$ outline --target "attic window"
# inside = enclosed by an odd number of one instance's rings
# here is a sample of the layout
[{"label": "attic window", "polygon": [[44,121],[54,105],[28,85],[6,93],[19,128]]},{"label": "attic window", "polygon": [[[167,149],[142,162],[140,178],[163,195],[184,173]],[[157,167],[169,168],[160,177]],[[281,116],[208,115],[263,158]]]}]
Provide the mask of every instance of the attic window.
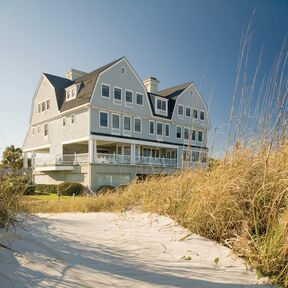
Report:
[{"label": "attic window", "polygon": [[163,100],[158,98],[156,98],[156,107],[155,111],[157,114],[161,114],[162,115],[167,116],[167,100]]},{"label": "attic window", "polygon": [[66,88],[66,101],[69,101],[76,98],[77,91],[77,87],[78,86],[74,85],[73,86]]}]

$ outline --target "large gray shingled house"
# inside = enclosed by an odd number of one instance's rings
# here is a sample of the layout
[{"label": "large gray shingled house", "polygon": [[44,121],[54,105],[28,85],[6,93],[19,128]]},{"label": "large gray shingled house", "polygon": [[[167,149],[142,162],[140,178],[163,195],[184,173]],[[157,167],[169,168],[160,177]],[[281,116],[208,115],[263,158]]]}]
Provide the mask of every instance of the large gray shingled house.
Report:
[{"label": "large gray shingled house", "polygon": [[112,185],[116,186],[125,184],[137,176],[141,177],[152,174],[168,174],[183,168],[192,168],[198,165],[205,166],[208,151],[207,144],[207,135],[210,125],[207,105],[192,81],[184,84],[158,91],[159,80],[153,77],[142,81],[126,58],[123,57],[88,73],[72,69],[66,72],[66,78],[51,75],[46,73],[42,74],[32,101],[30,121],[23,147],[25,166],[29,157],[32,159],[33,177],[35,183],[54,184],[66,181],[79,182],[93,190],[103,185]]}]

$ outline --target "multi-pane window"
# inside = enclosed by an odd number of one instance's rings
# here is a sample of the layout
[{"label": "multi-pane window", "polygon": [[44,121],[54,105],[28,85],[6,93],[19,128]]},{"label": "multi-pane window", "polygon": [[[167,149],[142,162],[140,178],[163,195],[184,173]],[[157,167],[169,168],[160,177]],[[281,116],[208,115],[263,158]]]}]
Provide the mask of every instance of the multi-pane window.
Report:
[{"label": "multi-pane window", "polygon": [[67,90],[66,93],[66,100],[69,100],[70,98],[70,90]]},{"label": "multi-pane window", "polygon": [[102,84],[102,97],[104,97],[109,98],[110,96],[110,86],[106,85],[107,84]]},{"label": "multi-pane window", "polygon": [[136,96],[136,104],[141,105],[143,105],[143,94],[137,93]]},{"label": "multi-pane window", "polygon": [[196,131],[194,130],[192,130],[192,141],[195,141],[196,139]]},{"label": "multi-pane window", "polygon": [[166,115],[167,113],[167,105],[166,101],[160,99],[156,99],[156,113],[161,114],[162,114]]},{"label": "multi-pane window", "polygon": [[46,111],[45,110],[45,102],[42,102],[42,112]]},{"label": "multi-pane window", "polygon": [[163,125],[164,124],[157,122],[157,127],[156,125],[157,129],[156,128],[157,131],[157,135],[162,136],[163,134]]},{"label": "multi-pane window", "polygon": [[120,115],[116,114],[112,114],[112,128],[115,129],[120,129]]},{"label": "multi-pane window", "polygon": [[182,128],[179,126],[177,126],[176,134],[176,138],[178,138],[178,139],[182,138]]},{"label": "multi-pane window", "polygon": [[114,88],[114,99],[117,100],[121,101],[122,99],[122,90],[119,88]]},{"label": "multi-pane window", "polygon": [[124,130],[129,131],[131,131],[131,118],[128,116],[124,116]]},{"label": "multi-pane window", "polygon": [[201,142],[202,142],[203,138],[203,135],[202,131],[198,131],[198,141]]},{"label": "multi-pane window", "polygon": [[191,117],[191,108],[189,107],[185,107],[185,113],[186,117]]},{"label": "multi-pane window", "polygon": [[126,90],[125,95],[125,102],[131,104],[133,103],[133,98],[132,91]]},{"label": "multi-pane window", "polygon": [[71,98],[75,98],[76,97],[75,88],[71,89]]},{"label": "multi-pane window", "polygon": [[200,120],[204,120],[205,118],[204,111],[200,111]]},{"label": "multi-pane window", "polygon": [[141,122],[142,122],[141,119],[137,118],[135,118],[134,121],[134,131],[137,132],[141,132],[142,129],[140,128],[142,128],[141,125],[142,127]]},{"label": "multi-pane window", "polygon": [[155,134],[155,122],[154,121],[150,121],[149,124],[149,133],[151,134]]},{"label": "multi-pane window", "polygon": [[44,124],[44,136],[48,136],[48,124]]},{"label": "multi-pane window", "polygon": [[46,101],[46,109],[48,110],[50,107],[50,100],[48,98]]},{"label": "multi-pane window", "polygon": [[100,112],[99,116],[100,118],[100,122],[99,120],[100,124],[100,127],[108,127],[108,113],[106,112]]},{"label": "multi-pane window", "polygon": [[193,110],[193,118],[198,118],[198,110],[194,109]]},{"label": "multi-pane window", "polygon": [[76,116],[77,115],[73,114],[71,116],[71,124],[75,124],[76,120]]},{"label": "multi-pane window", "polygon": [[183,116],[184,114],[184,109],[183,105],[178,105],[178,114],[179,116]]},{"label": "multi-pane window", "polygon": [[168,137],[170,136],[170,125],[169,124],[165,124],[165,136]]},{"label": "multi-pane window", "polygon": [[188,128],[184,128],[184,139],[187,140],[189,139],[189,129]]}]

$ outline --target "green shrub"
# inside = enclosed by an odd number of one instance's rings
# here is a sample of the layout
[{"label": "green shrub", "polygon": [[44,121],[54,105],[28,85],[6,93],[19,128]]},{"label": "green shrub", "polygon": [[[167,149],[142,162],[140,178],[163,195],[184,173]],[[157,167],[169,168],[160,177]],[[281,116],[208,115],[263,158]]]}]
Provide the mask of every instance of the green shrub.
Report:
[{"label": "green shrub", "polygon": [[59,185],[53,184],[37,184],[35,185],[35,189],[37,192],[46,193],[50,193],[48,194],[55,193],[56,195],[57,191],[57,186]]},{"label": "green shrub", "polygon": [[27,185],[25,185],[25,187],[23,191],[23,195],[31,195],[35,194],[35,185],[34,185],[31,183]]},{"label": "green shrub", "polygon": [[72,196],[73,194],[78,195],[84,192],[84,187],[82,184],[73,182],[65,182],[60,184],[57,187],[57,194],[59,195]]}]

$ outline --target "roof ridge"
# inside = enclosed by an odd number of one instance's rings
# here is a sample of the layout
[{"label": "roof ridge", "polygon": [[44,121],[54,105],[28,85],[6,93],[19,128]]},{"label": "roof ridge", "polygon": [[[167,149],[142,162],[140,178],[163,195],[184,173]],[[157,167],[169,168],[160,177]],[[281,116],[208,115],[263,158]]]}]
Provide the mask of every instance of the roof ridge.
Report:
[{"label": "roof ridge", "polygon": [[157,92],[157,93],[162,92],[166,90],[173,89],[174,87],[174,89],[182,86],[186,86],[186,89],[190,84],[194,83],[191,81],[189,82],[184,82],[184,83],[169,87],[165,88],[166,89],[162,89],[158,91]]}]

